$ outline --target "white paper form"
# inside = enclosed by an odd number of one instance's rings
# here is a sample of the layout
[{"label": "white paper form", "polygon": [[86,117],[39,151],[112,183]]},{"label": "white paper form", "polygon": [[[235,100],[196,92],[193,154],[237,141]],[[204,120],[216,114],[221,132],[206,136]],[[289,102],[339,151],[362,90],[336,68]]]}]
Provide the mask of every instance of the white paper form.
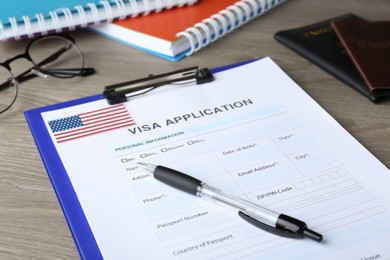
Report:
[{"label": "white paper form", "polygon": [[[389,170],[368,152],[298,86],[268,57],[245,65],[215,74],[215,82],[194,86],[168,86],[124,103],[124,108],[133,120],[127,125],[108,131],[99,126],[96,135],[72,130],[65,141],[58,136],[61,128],[54,130],[53,121],[103,109],[108,106],[104,100],[92,102],[42,114],[104,258],[111,259],[308,259],[384,259],[390,257],[390,213]],[[159,182],[135,166],[140,161],[167,166],[184,172],[217,187],[280,213],[284,213],[305,221],[311,229],[324,235],[325,243],[317,243],[308,239],[297,240],[279,237],[265,232],[245,222],[236,213],[204,200],[173,189]]]}]

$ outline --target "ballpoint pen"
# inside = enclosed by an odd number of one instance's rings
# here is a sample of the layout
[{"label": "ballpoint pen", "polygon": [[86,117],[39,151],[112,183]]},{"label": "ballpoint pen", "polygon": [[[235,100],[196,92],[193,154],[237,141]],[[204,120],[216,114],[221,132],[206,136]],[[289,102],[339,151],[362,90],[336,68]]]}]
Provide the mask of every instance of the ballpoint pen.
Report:
[{"label": "ballpoint pen", "polygon": [[212,201],[223,206],[227,206],[232,209],[238,211],[238,215],[246,221],[255,226],[266,231],[280,236],[292,238],[301,238],[306,237],[319,242],[323,241],[323,236],[315,231],[310,230],[304,222],[284,214],[280,214],[243,199],[237,197],[210,186],[203,182],[193,177],[181,172],[162,166],[158,166],[148,163],[138,162],[139,166],[153,175],[154,178],[168,185],[180,190]]}]

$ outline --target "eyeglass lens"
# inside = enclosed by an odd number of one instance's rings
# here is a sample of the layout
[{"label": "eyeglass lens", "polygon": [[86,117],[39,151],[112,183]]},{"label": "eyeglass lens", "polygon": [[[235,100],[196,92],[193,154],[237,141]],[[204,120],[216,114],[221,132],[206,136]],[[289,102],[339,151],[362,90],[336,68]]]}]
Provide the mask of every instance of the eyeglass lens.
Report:
[{"label": "eyeglass lens", "polygon": [[17,82],[12,74],[9,70],[2,66],[0,66],[0,113],[1,113],[8,109],[14,102],[17,96]]},{"label": "eyeglass lens", "polygon": [[65,38],[53,36],[39,39],[35,41],[30,45],[28,49],[28,53],[33,63],[45,73],[57,77],[62,77],[64,78],[78,76],[76,75],[80,74],[84,66],[84,60],[82,54],[74,44],[74,43],[69,40]]}]

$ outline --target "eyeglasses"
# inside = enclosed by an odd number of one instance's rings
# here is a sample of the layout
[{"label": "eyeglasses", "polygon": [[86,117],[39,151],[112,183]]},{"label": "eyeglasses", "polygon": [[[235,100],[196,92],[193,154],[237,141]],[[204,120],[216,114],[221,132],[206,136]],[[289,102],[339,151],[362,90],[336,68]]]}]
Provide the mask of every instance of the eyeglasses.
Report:
[{"label": "eyeglasses", "polygon": [[[0,114],[9,109],[14,103],[17,97],[18,91],[18,84],[25,81],[38,76],[45,78],[49,75],[60,78],[69,78],[77,76],[87,76],[92,74],[96,71],[92,68],[85,68],[84,65],[85,64],[83,56],[80,50],[76,47],[74,39],[69,35],[57,35],[53,36],[47,36],[31,41],[27,46],[25,52],[7,60],[0,64]],[[20,59],[26,59],[34,65],[30,68],[17,76],[14,76],[11,70],[10,64],[14,61]]]}]

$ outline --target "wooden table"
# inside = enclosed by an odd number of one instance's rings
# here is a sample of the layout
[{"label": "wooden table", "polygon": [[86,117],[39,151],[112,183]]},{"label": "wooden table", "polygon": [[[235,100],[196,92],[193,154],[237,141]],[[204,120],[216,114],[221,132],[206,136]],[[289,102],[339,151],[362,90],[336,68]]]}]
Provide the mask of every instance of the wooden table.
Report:
[{"label": "wooden table", "polygon": [[[104,86],[145,76],[152,72],[160,73],[195,65],[210,68],[233,63],[257,57],[270,56],[311,96],[360,142],[388,167],[390,167],[390,101],[375,105],[365,97],[306,60],[275,41],[272,37],[276,31],[301,26],[351,12],[370,20],[384,20],[390,18],[390,2],[386,0],[379,0],[371,2],[364,0],[326,0],[290,0],[264,16],[257,19],[192,56],[175,63],[155,57],[86,30],[79,30],[73,33],[79,47],[85,56],[87,65],[96,68],[97,73],[91,77],[70,79],[46,78],[37,78],[20,84],[17,101],[10,110],[0,116],[0,145],[1,149],[0,166],[0,259],[69,259],[80,258],[58,202],[24,118],[23,111],[38,107],[100,93]],[[27,41],[0,43],[0,62],[24,51]],[[13,71],[21,71],[29,66],[27,62],[19,61],[13,64]]]}]

